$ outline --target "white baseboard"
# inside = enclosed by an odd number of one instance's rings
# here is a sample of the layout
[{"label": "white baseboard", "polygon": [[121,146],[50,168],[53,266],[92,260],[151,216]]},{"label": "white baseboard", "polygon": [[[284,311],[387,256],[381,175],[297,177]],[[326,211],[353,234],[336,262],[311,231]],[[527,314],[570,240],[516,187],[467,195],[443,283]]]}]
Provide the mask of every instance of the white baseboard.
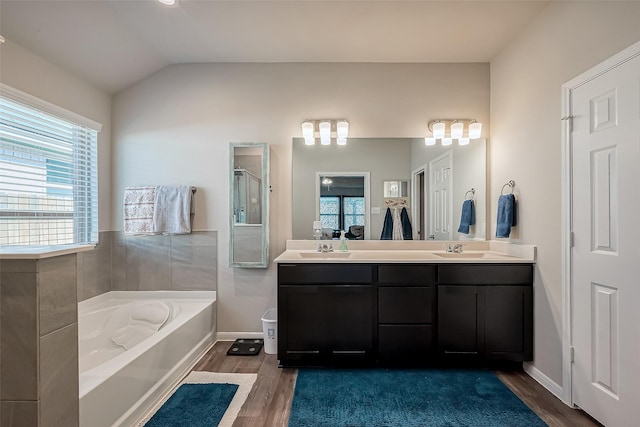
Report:
[{"label": "white baseboard", "polygon": [[240,338],[250,338],[252,339],[263,338],[264,336],[263,332],[217,332],[217,341],[234,341]]},{"label": "white baseboard", "polygon": [[563,402],[563,388],[531,364],[524,362],[523,367],[524,371],[531,377],[539,383],[555,396]]}]

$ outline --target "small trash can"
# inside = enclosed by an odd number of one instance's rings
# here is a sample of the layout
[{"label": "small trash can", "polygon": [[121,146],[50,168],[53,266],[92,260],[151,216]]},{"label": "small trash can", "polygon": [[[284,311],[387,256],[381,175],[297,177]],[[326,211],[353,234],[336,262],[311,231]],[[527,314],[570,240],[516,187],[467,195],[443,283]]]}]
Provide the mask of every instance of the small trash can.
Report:
[{"label": "small trash can", "polygon": [[277,354],[277,308],[269,308],[263,315],[261,319],[263,324],[264,342],[264,350],[266,354]]}]

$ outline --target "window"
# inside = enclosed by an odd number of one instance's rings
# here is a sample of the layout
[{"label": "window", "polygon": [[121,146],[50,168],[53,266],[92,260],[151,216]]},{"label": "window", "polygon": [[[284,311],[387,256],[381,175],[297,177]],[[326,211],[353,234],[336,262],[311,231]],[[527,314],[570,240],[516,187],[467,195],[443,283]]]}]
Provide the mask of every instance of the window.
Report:
[{"label": "window", "polygon": [[[96,243],[98,239],[97,196],[97,134],[101,125],[57,107],[2,85],[0,99],[0,245],[48,245]],[[89,127],[67,120],[69,116],[94,125]]]},{"label": "window", "polygon": [[320,218],[323,228],[330,228],[334,230],[348,230],[351,225],[365,225],[365,201],[364,197],[337,196],[320,196]]}]

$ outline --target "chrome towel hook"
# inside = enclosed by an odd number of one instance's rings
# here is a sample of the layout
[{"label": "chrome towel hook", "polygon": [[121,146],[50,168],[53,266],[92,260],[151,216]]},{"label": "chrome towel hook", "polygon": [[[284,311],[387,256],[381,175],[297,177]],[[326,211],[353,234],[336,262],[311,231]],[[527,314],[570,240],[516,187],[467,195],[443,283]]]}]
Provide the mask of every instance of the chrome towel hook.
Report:
[{"label": "chrome towel hook", "polygon": [[515,182],[514,180],[510,180],[505,184],[504,184],[501,190],[501,194],[502,196],[505,188],[506,186],[510,187],[511,191],[512,194],[513,192],[513,187],[515,186]]},{"label": "chrome towel hook", "polygon": [[470,193],[471,193],[471,197],[470,200],[472,200],[475,194],[475,190],[476,189],[472,188],[466,192],[464,197],[465,201],[467,199],[467,195]]}]

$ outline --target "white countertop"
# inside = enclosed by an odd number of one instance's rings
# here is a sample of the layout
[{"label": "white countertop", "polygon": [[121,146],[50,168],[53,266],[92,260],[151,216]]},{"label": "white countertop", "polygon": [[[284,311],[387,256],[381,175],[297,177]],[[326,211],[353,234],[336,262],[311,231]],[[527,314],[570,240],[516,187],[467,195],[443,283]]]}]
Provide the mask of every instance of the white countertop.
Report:
[{"label": "white countertop", "polygon": [[5,246],[0,246],[0,259],[40,259],[76,253],[92,250],[95,248],[95,245],[64,245],[42,246],[29,246],[7,245]]},{"label": "white countertop", "polygon": [[[334,252],[319,252],[315,249],[318,241],[308,240],[288,240],[286,250],[273,261],[277,263],[535,263],[536,247],[532,245],[523,245],[497,241],[454,241],[450,242],[420,241],[348,241],[349,250],[345,252],[338,251],[339,241],[333,240],[323,240],[318,242],[328,245],[333,242]],[[445,252],[444,247],[446,243],[456,244],[463,243],[463,253],[453,253]]]}]

